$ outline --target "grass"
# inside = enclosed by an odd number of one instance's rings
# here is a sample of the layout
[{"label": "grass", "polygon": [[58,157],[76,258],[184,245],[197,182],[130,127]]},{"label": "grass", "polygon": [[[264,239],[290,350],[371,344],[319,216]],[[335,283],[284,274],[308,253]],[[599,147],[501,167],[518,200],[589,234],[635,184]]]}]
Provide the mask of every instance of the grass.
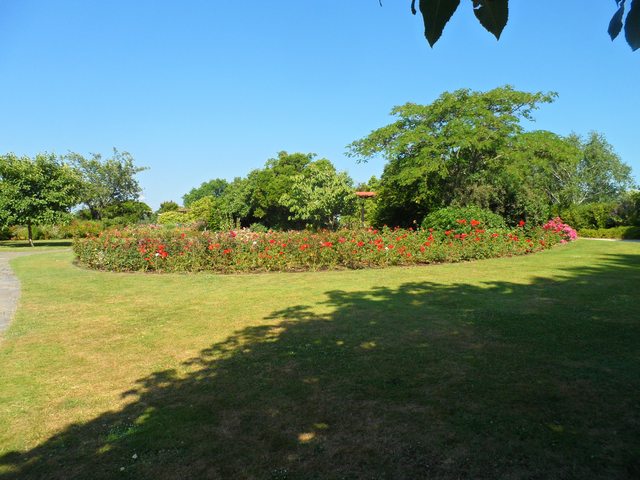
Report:
[{"label": "grass", "polygon": [[640,243],[578,242],[534,255],[458,264],[377,270],[228,276],[116,274],[84,270],[73,266],[68,251],[18,258],[12,263],[24,286],[17,317],[0,344],[0,478],[88,478],[423,479],[640,478],[640,356],[637,343],[640,338]]}]

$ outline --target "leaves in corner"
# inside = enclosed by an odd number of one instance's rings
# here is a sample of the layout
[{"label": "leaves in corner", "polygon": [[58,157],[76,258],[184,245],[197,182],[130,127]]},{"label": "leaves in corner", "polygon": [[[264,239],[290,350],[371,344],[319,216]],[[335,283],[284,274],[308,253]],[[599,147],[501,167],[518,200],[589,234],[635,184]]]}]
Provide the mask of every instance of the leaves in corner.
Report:
[{"label": "leaves in corner", "polygon": [[627,42],[634,51],[640,48],[640,0],[633,0],[624,25],[625,31],[625,37]]},{"label": "leaves in corner", "polygon": [[[431,47],[436,43],[442,34],[445,26],[458,7],[460,0],[420,0],[419,5],[420,11],[423,17],[425,29],[425,35]],[[414,3],[412,1],[412,11],[415,11]]]},{"label": "leaves in corner", "polygon": [[615,14],[613,16],[611,20],[608,28],[608,32],[612,41],[617,37],[622,29],[623,25],[623,19],[625,3],[625,0],[616,0],[619,7]]},{"label": "leaves in corner", "polygon": [[508,0],[473,0],[474,14],[480,22],[482,26],[496,37],[498,40],[508,20]]}]

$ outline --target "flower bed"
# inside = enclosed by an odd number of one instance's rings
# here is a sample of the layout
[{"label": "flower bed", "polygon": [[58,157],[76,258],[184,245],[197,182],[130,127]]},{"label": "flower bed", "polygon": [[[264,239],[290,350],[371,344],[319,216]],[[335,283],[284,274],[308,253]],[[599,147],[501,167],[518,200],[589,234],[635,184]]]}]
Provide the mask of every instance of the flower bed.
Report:
[{"label": "flower bed", "polygon": [[312,233],[305,231],[274,232],[258,233],[243,229],[229,232],[204,232],[188,229],[169,230],[161,227],[151,226],[105,231],[99,235],[74,240],[73,248],[79,263],[92,268],[122,272],[133,271],[186,272],[207,271],[224,273],[239,272],[319,270],[342,268],[358,269],[394,265],[410,265],[451,262],[525,254],[547,249],[562,241],[571,240],[562,228],[550,227],[529,229],[524,226],[509,230],[485,230],[478,221],[468,222],[461,220],[456,230],[436,231],[429,229],[418,230],[382,229],[327,231]]}]

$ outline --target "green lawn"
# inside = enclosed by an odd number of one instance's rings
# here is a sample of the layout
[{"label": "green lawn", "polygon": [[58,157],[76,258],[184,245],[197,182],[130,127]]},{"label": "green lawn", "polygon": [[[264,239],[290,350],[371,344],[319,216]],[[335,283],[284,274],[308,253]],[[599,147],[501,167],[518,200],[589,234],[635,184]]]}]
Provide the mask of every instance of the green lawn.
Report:
[{"label": "green lawn", "polygon": [[640,479],[640,243],[580,241],[535,255],[459,264],[378,270],[229,276],[113,274],[75,268],[70,252],[60,252],[17,258],[12,264],[23,283],[23,295],[16,319],[0,344],[0,478],[299,479]]}]

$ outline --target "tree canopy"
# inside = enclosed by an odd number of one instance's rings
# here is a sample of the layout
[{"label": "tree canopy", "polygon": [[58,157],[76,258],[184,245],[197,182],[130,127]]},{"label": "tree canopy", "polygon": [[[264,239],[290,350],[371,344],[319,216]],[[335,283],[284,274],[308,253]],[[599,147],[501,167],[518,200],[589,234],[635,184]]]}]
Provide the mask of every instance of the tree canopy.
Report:
[{"label": "tree canopy", "polygon": [[91,158],[87,158],[77,153],[71,152],[64,157],[71,165],[79,171],[83,181],[82,185],[81,200],[89,210],[92,218],[97,219],[101,218],[106,207],[112,204],[138,200],[142,190],[135,175],[147,168],[135,166],[133,157],[127,152],[120,152],[114,148],[112,157],[103,160],[102,154],[91,154]]},{"label": "tree canopy", "polygon": [[[216,179],[206,182],[183,197],[189,210],[184,219],[203,222],[207,228],[218,229],[240,224],[257,228],[298,229],[308,226],[336,228],[340,216],[352,214],[356,199],[351,178],[344,172],[337,172],[328,159],[316,159],[313,153],[289,153],[281,150],[277,156],[266,161],[264,168],[254,169],[245,177],[235,178],[232,182]],[[192,202],[186,201],[197,197],[203,193],[209,193]],[[170,217],[163,214],[163,221]]]},{"label": "tree canopy", "polygon": [[7,225],[27,225],[29,242],[33,245],[32,238],[32,225],[57,222],[68,216],[69,211],[78,201],[81,190],[81,179],[77,172],[57,159],[55,155],[49,154],[38,154],[34,159],[9,154],[0,156],[0,223]]},{"label": "tree canopy", "polygon": [[[425,30],[425,36],[432,47],[441,36],[446,25],[459,6],[461,0],[419,0],[419,9],[423,19]],[[625,19],[627,0],[615,0],[617,8],[608,25],[608,32],[612,40],[618,37],[623,29],[627,43],[634,51],[640,48],[640,0],[629,0],[630,7]],[[509,15],[509,0],[471,0],[473,11],[480,24],[498,39],[507,23]],[[416,7],[416,0],[411,0],[411,10],[414,16],[417,12]]]},{"label": "tree canopy", "polygon": [[216,178],[205,182],[204,182],[198,187],[194,188],[182,197],[184,206],[187,207],[201,198],[209,196],[217,197],[221,197],[224,193],[229,184],[225,179]]},{"label": "tree canopy", "polygon": [[290,219],[304,222],[309,226],[316,228],[329,228],[333,229],[337,227],[341,215],[354,215],[356,205],[356,197],[354,193],[353,182],[346,172],[337,172],[333,165],[327,160],[320,160],[309,163],[302,173],[294,176],[290,191],[285,193],[279,201],[290,209]]},{"label": "tree canopy", "polygon": [[525,131],[521,121],[533,119],[533,112],[542,104],[552,102],[557,95],[552,92],[527,93],[505,86],[485,92],[476,92],[465,89],[444,93],[430,105],[406,104],[392,109],[396,121],[349,145],[349,154],[364,162],[380,154],[388,161],[381,178],[376,208],[377,224],[406,225],[421,221],[429,212],[451,205],[477,205],[491,210],[512,221],[525,218],[535,222],[546,220],[553,208],[562,208],[576,202],[615,196],[631,185],[630,168],[621,162],[600,134],[592,134],[586,142],[577,137],[564,138],[551,132],[541,131]]}]

